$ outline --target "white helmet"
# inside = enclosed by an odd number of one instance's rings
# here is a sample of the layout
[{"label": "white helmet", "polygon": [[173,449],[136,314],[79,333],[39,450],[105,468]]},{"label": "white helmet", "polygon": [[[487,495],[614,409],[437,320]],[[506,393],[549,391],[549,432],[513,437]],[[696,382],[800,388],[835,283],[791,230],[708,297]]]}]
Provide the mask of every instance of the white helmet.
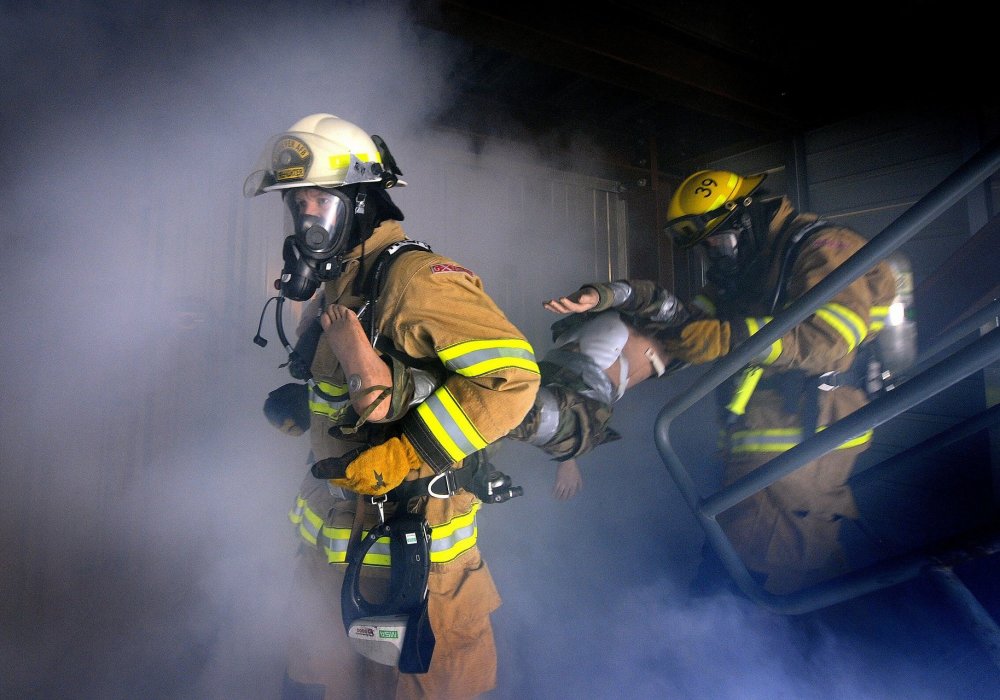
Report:
[{"label": "white helmet", "polygon": [[384,143],[378,136],[369,136],[363,129],[348,121],[331,114],[317,113],[300,119],[286,131],[270,139],[254,170],[246,180],[244,186],[244,196],[251,197],[270,191],[309,186],[331,188],[366,182],[381,182],[385,188],[407,184],[396,177],[401,174]]}]

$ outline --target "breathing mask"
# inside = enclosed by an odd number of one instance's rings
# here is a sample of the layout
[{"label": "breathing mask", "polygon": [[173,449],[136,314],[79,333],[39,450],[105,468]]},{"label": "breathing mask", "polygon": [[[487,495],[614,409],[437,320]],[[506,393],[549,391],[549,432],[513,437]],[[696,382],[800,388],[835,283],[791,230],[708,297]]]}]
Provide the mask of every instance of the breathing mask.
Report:
[{"label": "breathing mask", "polygon": [[348,193],[332,188],[305,187],[287,190],[282,195],[291,215],[292,233],[285,238],[283,249],[284,265],[280,281],[280,288],[284,296],[295,301],[305,301],[312,297],[320,283],[336,278],[341,273],[343,265],[340,255],[349,248],[356,221],[366,217],[365,192],[359,190],[353,203]]}]

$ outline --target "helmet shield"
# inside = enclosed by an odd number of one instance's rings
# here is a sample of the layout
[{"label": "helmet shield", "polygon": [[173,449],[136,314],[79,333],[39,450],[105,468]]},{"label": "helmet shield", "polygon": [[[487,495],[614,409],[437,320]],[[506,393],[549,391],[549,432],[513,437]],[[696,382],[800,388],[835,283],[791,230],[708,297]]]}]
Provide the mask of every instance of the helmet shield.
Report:
[{"label": "helmet shield", "polygon": [[290,131],[272,137],[268,142],[255,167],[244,183],[244,196],[251,197],[270,191],[310,186],[327,188],[365,182],[381,182],[383,171],[379,149],[369,140],[371,147],[363,151],[352,150],[350,146],[327,138],[319,134],[299,131]]}]

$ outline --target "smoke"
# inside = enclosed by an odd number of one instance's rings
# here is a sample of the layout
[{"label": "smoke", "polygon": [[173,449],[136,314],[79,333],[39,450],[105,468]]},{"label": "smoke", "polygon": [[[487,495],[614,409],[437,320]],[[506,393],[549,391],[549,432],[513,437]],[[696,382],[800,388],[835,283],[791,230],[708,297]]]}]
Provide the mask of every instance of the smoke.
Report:
[{"label": "smoke", "polygon": [[[533,167],[556,165],[551,153],[527,144],[515,148],[429,131],[428,120],[452,99],[453,45],[418,26],[401,2],[174,2],[5,3],[0,28],[2,214],[3,380],[0,416],[1,695],[5,697],[276,698],[283,670],[290,571],[297,542],[286,516],[305,468],[307,445],[267,428],[260,410],[267,391],[289,380],[270,315],[265,317],[263,351],[250,342],[280,263],[281,210],[268,196],[244,201],[241,186],[267,138],[309,112],[333,112],[385,137],[411,185],[392,194],[406,214],[407,233],[479,272],[489,291],[542,352],[549,322],[539,303],[592,277],[592,253],[554,225],[573,205],[537,194],[527,175]],[[484,509],[482,547],[506,602],[496,616],[501,686],[490,697],[619,697],[624,693],[677,697],[932,697],[906,679],[921,672],[894,656],[889,664],[872,663],[824,632],[807,659],[797,629],[731,597],[694,601],[684,591],[698,561],[702,535],[661,467],[650,440],[652,418],[665,399],[663,387],[639,390],[615,417],[624,439],[585,462],[585,494],[566,504],[549,499],[553,466],[527,445],[506,445],[497,463],[527,489],[524,498]],[[591,145],[570,137],[558,163],[585,159]]]}]

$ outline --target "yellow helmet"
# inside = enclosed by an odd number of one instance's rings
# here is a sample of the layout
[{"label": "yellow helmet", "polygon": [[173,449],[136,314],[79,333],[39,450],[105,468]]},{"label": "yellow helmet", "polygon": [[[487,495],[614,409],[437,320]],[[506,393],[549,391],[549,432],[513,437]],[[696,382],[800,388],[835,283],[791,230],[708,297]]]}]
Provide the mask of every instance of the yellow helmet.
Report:
[{"label": "yellow helmet", "polygon": [[701,241],[722,224],[765,179],[766,174],[742,176],[729,171],[717,170],[701,170],[687,177],[676,189],[669,204],[665,231],[680,248],[690,248]]}]

